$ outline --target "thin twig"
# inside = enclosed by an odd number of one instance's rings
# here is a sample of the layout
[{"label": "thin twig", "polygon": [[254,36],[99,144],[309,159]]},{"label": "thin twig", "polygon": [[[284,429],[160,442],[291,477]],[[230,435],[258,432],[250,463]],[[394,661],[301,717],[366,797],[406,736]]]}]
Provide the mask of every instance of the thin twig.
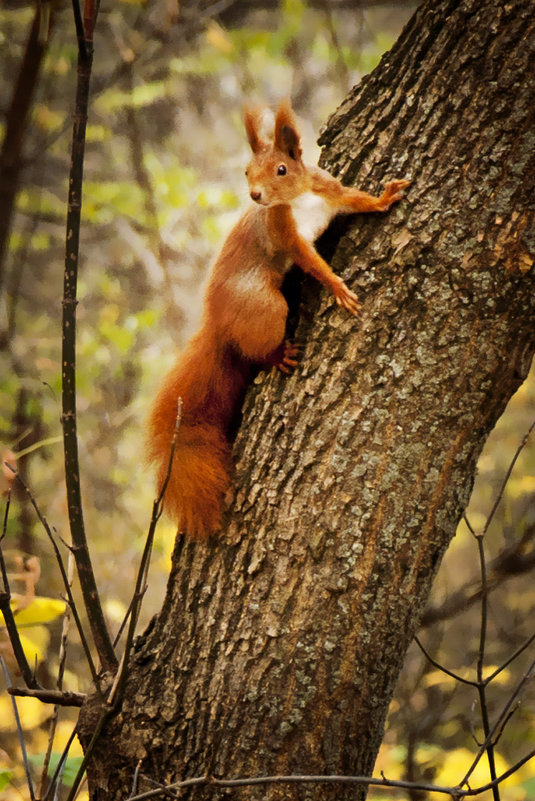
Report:
[{"label": "thin twig", "polygon": [[414,639],[416,643],[428,661],[436,668],[457,681],[472,686],[477,686],[478,683],[474,681],[466,679],[450,670],[439,663],[432,658],[421,642],[417,635]]},{"label": "thin twig", "polygon": [[162,514],[163,508],[163,501],[172,471],[178,433],[180,425],[182,409],[182,398],[177,399],[177,411],[166,476],[159,493],[153,504],[151,519],[143,553],[138,571],[135,588],[130,607],[130,620],[123,655],[108,697],[107,704],[100,716],[90,741],[85,751],[83,760],[80,766],[69,794],[67,801],[73,801],[83,778],[90,758],[104,726],[108,718],[115,713],[122,700],[128,672],[131,650],[140,609],[141,602],[145,592],[145,587],[156,526]]},{"label": "thin twig", "polygon": [[[514,577],[532,570],[535,566],[535,553],[532,549],[528,554],[525,547],[535,539],[535,524],[527,527],[520,538],[514,543],[505,547],[489,565],[487,581],[488,596],[504,583]],[[472,576],[444,602],[437,606],[431,606],[427,607],[420,623],[421,629],[426,628],[437,622],[449,619],[461,612],[466,612],[472,605],[480,600],[481,594],[478,578]],[[470,528],[470,522],[465,518],[466,525]]]},{"label": "thin twig", "polygon": [[463,519],[469,530],[471,534],[475,537],[477,536],[475,530],[471,524],[467,516],[466,511],[463,515]]},{"label": "thin twig", "polygon": [[[41,777],[39,789],[39,798],[43,797],[46,788],[50,761],[59,717],[59,712],[60,704],[55,703],[53,713],[49,726],[49,732],[47,745],[41,773]],[[67,641],[70,619],[70,607],[67,605],[64,612],[58,659],[59,664],[56,685],[58,691],[63,695],[62,691],[63,687],[63,678],[65,669],[67,648]],[[67,574],[70,587],[72,588],[74,565],[74,559],[71,552],[68,559]]]},{"label": "thin twig", "polygon": [[343,94],[346,94],[350,88],[350,75],[348,67],[338,35],[333,17],[331,5],[327,0],[323,0],[322,4],[326,26],[330,36],[331,42],[336,54],[335,61],[335,67]]},{"label": "thin twig", "polygon": [[[14,697],[11,698],[19,740],[23,761],[29,793],[31,801],[35,801],[35,796],[25,744],[24,740],[24,736],[16,702]],[[3,657],[0,654],[0,661],[9,691],[11,684],[8,671]]]},{"label": "thin twig", "polygon": [[501,723],[499,729],[493,736],[493,744],[496,746],[504,732],[507,725],[511,719],[518,710],[520,706],[520,701],[517,701],[515,706],[509,710],[507,714]]},{"label": "thin twig", "polygon": [[139,776],[142,760],[138,760],[135,770],[132,784],[131,795],[136,794],[138,790],[138,786]]},{"label": "thin twig", "polygon": [[535,639],[535,632],[501,665],[487,677],[485,679],[485,684],[489,684],[496,676],[504,670],[520,655],[530,646]]},{"label": "thin twig", "polygon": [[179,794],[169,789],[159,782],[144,774],[142,774],[143,780],[152,785],[159,788],[165,796],[171,798],[175,799],[180,797]]},{"label": "thin twig", "polygon": [[156,527],[163,511],[163,502],[172,471],[182,411],[182,400],[179,396],[177,400],[177,410],[166,475],[158,496],[153,503],[151,519],[143,553],[138,571],[135,588],[130,608],[130,620],[121,665],[116,675],[114,683],[108,699],[108,704],[115,703],[115,699],[120,700],[124,691],[129,663],[129,659],[141,606],[142,599],[145,593],[147,577]]},{"label": "thin twig", "polygon": [[70,691],[62,691],[55,689],[32,689],[13,687],[8,690],[10,695],[20,697],[26,697],[35,698],[44,703],[54,704],[59,706],[82,707],[87,697],[86,694]]},{"label": "thin twig", "polygon": [[506,473],[501,486],[483,529],[483,534],[486,533],[492,521],[503,496],[505,489],[517,460],[520,454],[526,445],[531,433],[535,427],[535,420],[534,420],[527,431],[517,449]]},{"label": "thin twig", "polygon": [[[181,420],[182,408],[182,400],[179,396],[177,400],[177,409],[167,468],[165,477],[157,498],[153,502],[152,514],[146,541],[144,553],[147,551],[147,545],[154,536],[156,525],[160,518],[163,510],[163,501],[168,485],[173,467],[174,457],[176,449],[177,438]],[[136,595],[136,589],[122,621],[117,634],[114,640],[114,646],[116,646],[123,631],[131,615],[135,605]],[[144,572],[146,577],[148,570],[148,563]],[[142,557],[141,566],[144,564],[144,557]]]},{"label": "thin twig", "polygon": [[2,576],[4,591],[0,593],[0,610],[3,615],[5,625],[16,661],[21,674],[27,687],[37,689],[41,687],[35,676],[27,660],[23,649],[14,615],[11,606],[11,596],[6,565],[1,547],[1,543],[6,535],[8,518],[10,505],[11,491],[9,491],[7,497],[6,506],[4,516],[2,536],[0,540],[0,571]]},{"label": "thin twig", "polygon": [[83,23],[79,0],[72,0],[73,15],[74,19],[77,37],[79,51],[86,57],[86,46]]},{"label": "thin twig", "polygon": [[534,748],[507,770],[494,780],[474,790],[470,789],[463,794],[466,795],[477,795],[487,791],[495,786],[497,786],[503,782],[512,775],[513,775],[528,762],[535,757],[535,748]]},{"label": "thin twig", "polygon": [[[491,780],[495,781],[497,777],[493,741],[489,738],[490,728],[486,692],[486,684],[483,677],[485,658],[488,615],[488,596],[486,562],[484,544],[484,534],[474,535],[477,543],[481,575],[481,613],[480,636],[476,669],[477,677],[477,687],[486,746],[486,750]],[[497,784],[492,787],[493,801],[500,801],[499,788]]]},{"label": "thin twig", "polygon": [[[201,786],[210,787],[240,787],[267,784],[304,784],[308,783],[321,784],[365,785],[379,787],[394,787],[406,789],[419,789],[423,791],[442,793],[456,797],[458,788],[428,784],[424,783],[420,784],[401,780],[393,780],[359,776],[325,775],[273,775],[231,779],[221,779],[208,776],[195,777],[172,783],[166,786],[162,786],[127,798],[126,801],[141,801],[161,795],[169,791]],[[461,796],[469,793],[461,791]]]},{"label": "thin twig", "polygon": [[400,780],[391,780],[383,775],[381,779],[372,777],[331,775],[326,776],[318,775],[280,775],[230,779],[215,778],[211,776],[201,776],[174,782],[166,786],[161,785],[156,789],[147,791],[137,795],[128,797],[125,801],[142,801],[164,794],[169,791],[201,786],[212,787],[234,787],[251,786],[263,784],[302,784],[306,783],[325,784],[351,784],[404,789],[418,791],[438,793],[448,795],[453,799],[476,796],[486,792],[504,781],[518,770],[535,756],[535,748],[494,780],[476,788],[469,788],[464,789],[460,786],[452,787]]},{"label": "thin twig", "polygon": [[132,598],[129,604],[125,614],[117,632],[113,640],[113,645],[115,649],[118,645],[121,637],[130,617],[132,610],[134,599]]},{"label": "thin twig", "polygon": [[107,721],[115,712],[115,707],[111,706],[105,706],[98,720],[91,738],[84,753],[84,756],[68,795],[66,801],[74,801],[84,777],[88,762],[91,757],[96,744]]},{"label": "thin twig", "polygon": [[53,775],[51,778],[47,791],[42,801],[48,801],[52,791],[57,783],[64,766],[68,753],[76,735],[76,728],[73,728],[62,753],[59,760]]},{"label": "thin twig", "polygon": [[462,786],[466,785],[469,778],[472,774],[488,746],[492,742],[494,737],[501,727],[503,722],[508,715],[511,708],[520,694],[525,684],[531,679],[535,669],[535,660],[534,660],[505,704],[492,729],[490,729],[489,733],[460,784]]},{"label": "thin twig", "polygon": [[18,473],[16,473],[16,479],[20,484],[26,493],[40,522],[44,529],[52,545],[60,571],[70,607],[77,627],[81,642],[96,689],[99,689],[100,682],[83,627],[72,592],[68,576],[63,561],[62,557],[52,532],[51,528],[41,510],[28,486],[23,481]]}]

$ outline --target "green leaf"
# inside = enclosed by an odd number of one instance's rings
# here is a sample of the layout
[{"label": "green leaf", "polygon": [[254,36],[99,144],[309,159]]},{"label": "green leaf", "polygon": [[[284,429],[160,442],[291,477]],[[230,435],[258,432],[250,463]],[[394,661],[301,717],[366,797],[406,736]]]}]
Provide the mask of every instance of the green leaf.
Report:
[{"label": "green leaf", "polygon": [[[82,756],[67,757],[64,764],[62,776],[62,783],[68,787],[72,786],[83,760]],[[53,752],[50,757],[48,768],[48,776],[51,777],[54,773],[61,758],[62,754],[57,752]],[[37,767],[42,767],[44,763],[45,754],[39,754],[28,757],[30,762]]]},{"label": "green leaf", "polygon": [[0,791],[4,789],[9,783],[12,777],[12,771],[5,769],[0,769]]},{"label": "green leaf", "polygon": [[129,106],[135,108],[140,108],[149,105],[155,101],[165,97],[167,90],[166,84],[161,80],[142,84],[133,88],[131,92],[120,91],[114,88],[110,89],[101,95],[95,102],[95,108],[102,114],[108,113]]}]

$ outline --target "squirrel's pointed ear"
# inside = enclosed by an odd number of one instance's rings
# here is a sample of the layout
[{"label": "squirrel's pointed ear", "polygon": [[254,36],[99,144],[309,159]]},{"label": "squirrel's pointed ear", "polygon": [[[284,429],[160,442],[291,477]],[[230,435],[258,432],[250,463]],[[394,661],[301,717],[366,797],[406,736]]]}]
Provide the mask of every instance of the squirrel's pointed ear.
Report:
[{"label": "squirrel's pointed ear", "polygon": [[276,147],[283,152],[287,153],[292,159],[297,160],[301,159],[302,150],[300,144],[300,135],[297,128],[297,125],[290,101],[287,98],[280,103],[277,112],[275,122],[275,127],[274,142]]},{"label": "squirrel's pointed ear", "polygon": [[264,146],[264,142],[260,137],[258,132],[260,124],[260,119],[261,115],[259,110],[244,104],[243,111],[243,116],[246,135],[253,154],[258,153]]}]

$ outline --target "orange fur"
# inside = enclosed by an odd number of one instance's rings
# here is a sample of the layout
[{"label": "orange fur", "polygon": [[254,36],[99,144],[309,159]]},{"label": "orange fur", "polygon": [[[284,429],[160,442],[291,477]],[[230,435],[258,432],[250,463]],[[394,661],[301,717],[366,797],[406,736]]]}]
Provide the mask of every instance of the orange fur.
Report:
[{"label": "orange fur", "polygon": [[272,143],[263,139],[259,133],[260,113],[246,108],[244,112],[245,130],[253,156],[247,170],[251,198],[255,201],[231,231],[215,263],[205,294],[202,324],[163,383],[154,402],[149,421],[149,459],[157,464],[159,486],[163,485],[168,469],[178,398],[182,398],[182,413],[173,464],[164,501],[165,510],[175,519],[180,529],[192,537],[203,537],[220,529],[224,495],[230,485],[230,457],[229,430],[253,365],[275,365],[287,373],[295,366],[296,349],[283,340],[288,308],[280,289],[285,274],[294,262],[329,288],[339,304],[355,315],[360,307],[356,296],[317,253],[312,243],[337,212],[384,211],[399,198],[408,181],[391,181],[379,198],[343,185],[326,171],[302,163],[300,139],[291,105],[284,100],[277,112]]}]

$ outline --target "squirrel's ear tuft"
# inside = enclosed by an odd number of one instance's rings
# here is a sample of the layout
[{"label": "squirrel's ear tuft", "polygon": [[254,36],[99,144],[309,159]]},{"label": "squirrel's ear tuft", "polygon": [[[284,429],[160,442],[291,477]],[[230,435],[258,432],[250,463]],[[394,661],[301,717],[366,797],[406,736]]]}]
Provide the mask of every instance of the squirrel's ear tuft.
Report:
[{"label": "squirrel's ear tuft", "polygon": [[265,142],[260,138],[259,131],[261,116],[259,109],[244,105],[243,110],[243,116],[246,135],[253,154],[257,153],[265,147]]},{"label": "squirrel's ear tuft", "polygon": [[277,148],[288,155],[293,159],[298,161],[301,157],[302,151],[300,144],[300,135],[297,128],[297,125],[290,101],[287,97],[279,105],[276,116],[275,125],[274,143]]}]

